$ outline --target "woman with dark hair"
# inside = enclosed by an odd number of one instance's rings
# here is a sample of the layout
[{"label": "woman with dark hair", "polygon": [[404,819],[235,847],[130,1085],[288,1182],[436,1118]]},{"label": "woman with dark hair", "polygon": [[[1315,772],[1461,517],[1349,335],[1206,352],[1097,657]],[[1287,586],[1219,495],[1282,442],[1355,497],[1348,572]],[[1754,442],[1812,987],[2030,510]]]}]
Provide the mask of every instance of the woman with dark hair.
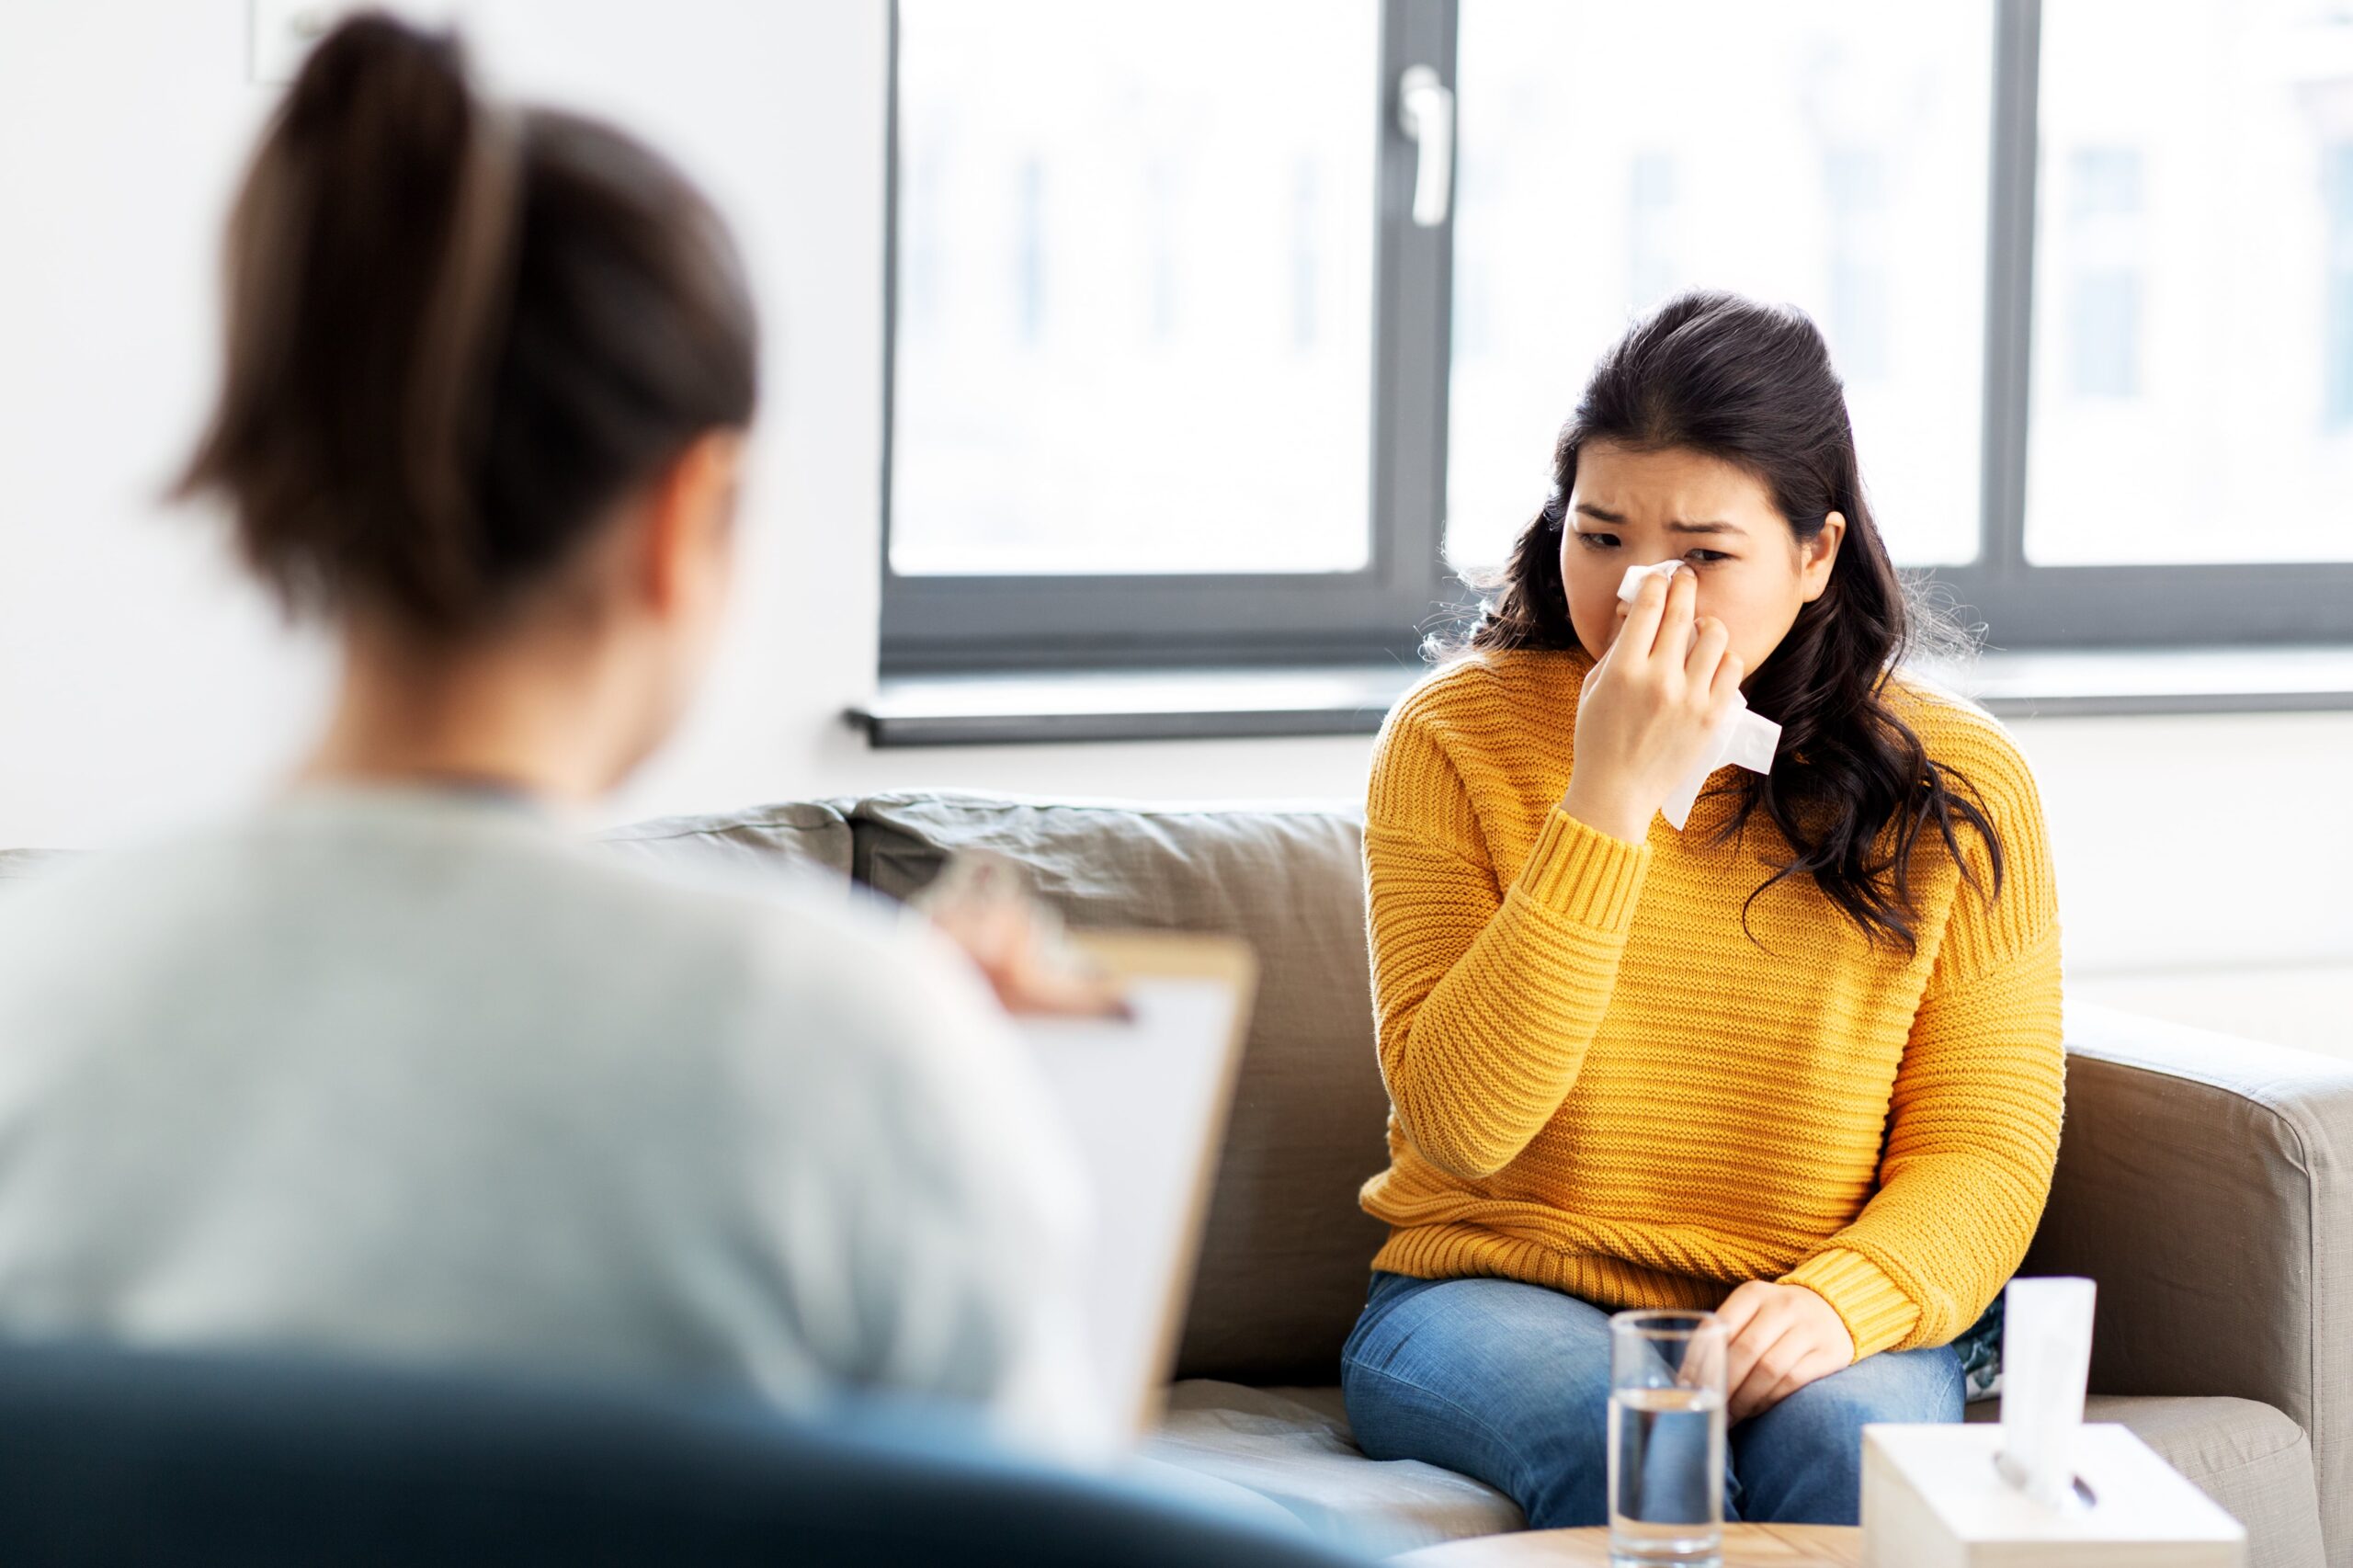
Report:
[{"label": "woman with dark hair", "polygon": [[520,1360],[751,1385],[799,1403],[855,1385],[977,1402],[1020,1435],[1082,1449],[1103,1431],[1074,1340],[1077,1165],[982,977],[936,932],[857,907],[819,878],[747,892],[662,881],[572,842],[561,816],[612,790],[665,738],[702,675],[731,573],[733,496],[756,389],[755,311],[735,248],[712,207],[667,160],[609,124],[477,97],[454,40],[371,16],[345,22],[312,53],[267,131],[229,223],[223,384],[184,488],[227,501],[242,555],[290,607],[328,621],[344,662],[331,723],[291,789],[240,821],[59,876],[0,911],[0,1325],[173,1343],[292,1342],[387,1356]]},{"label": "woman with dark hair", "polygon": [[[1665,304],[1603,357],[1556,446],[1552,485],[1461,655],[1398,704],[1379,740],[1369,790],[1366,856],[1380,1061],[1392,1100],[1389,1168],[1365,1186],[1363,1206],[1392,1227],[1343,1365],[1351,1425],[1368,1454],[1423,1459],[1480,1477],[1517,1498],[1534,1527],[1603,1524],[1609,1312],[1631,1308],[1714,1309],[1729,1335],[1727,1517],[1854,1524],[1863,1423],[1959,1420],[1963,1385],[1954,1349],[2017,1267],[2040,1219],[2057,1151],[2063,1089],[2058,931],[2052,873],[2032,777],[1997,723],[1901,669],[1913,623],[1864,496],[1845,399],[1820,333],[1799,312],[1701,293]],[[1675,786],[1706,763],[1737,696],[1782,729],[1768,773],[1717,770],[1680,833],[1656,818]],[[1677,564],[1620,602],[1628,568]]]}]

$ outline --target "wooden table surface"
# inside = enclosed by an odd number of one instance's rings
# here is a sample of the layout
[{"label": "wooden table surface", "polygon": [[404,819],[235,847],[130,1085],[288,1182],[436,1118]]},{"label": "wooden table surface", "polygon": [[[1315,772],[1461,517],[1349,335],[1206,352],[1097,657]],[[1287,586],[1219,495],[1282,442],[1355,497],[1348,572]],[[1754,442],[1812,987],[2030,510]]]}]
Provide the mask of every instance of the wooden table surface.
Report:
[{"label": "wooden table surface", "polygon": [[[1391,1561],[1415,1568],[1608,1568],[1608,1530],[1597,1528],[1523,1532],[1459,1540],[1403,1554]],[[1723,1568],[1861,1568],[1862,1537],[1859,1528],[1847,1527],[1727,1524],[1723,1533]]]}]

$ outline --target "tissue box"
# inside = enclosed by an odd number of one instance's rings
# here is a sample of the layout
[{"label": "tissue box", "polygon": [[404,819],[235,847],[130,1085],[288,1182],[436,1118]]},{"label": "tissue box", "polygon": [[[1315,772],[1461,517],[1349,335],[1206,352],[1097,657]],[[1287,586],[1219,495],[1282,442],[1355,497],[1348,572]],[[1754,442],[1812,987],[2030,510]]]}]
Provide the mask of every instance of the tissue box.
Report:
[{"label": "tissue box", "polygon": [[2246,1555],[2245,1528],[2121,1425],[2086,1425],[2077,1428],[2074,1448],[2077,1491],[2070,1504],[2057,1510],[2040,1506],[2002,1481],[1995,1465],[2004,1436],[1998,1425],[1874,1426],[1863,1428],[1862,1514],[1864,1568],[2241,1568]]}]

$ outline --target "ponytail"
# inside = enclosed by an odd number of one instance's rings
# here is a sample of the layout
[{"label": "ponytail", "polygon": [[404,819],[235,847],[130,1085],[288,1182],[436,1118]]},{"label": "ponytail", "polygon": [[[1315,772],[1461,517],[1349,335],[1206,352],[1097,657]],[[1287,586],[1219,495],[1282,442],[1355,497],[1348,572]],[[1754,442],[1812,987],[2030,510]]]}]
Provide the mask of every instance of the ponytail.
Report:
[{"label": "ponytail", "polygon": [[231,217],[227,239],[227,343],[218,406],[176,491],[229,497],[244,557],[296,609],[377,608],[429,631],[460,631],[495,616],[510,597],[567,556],[612,503],[708,430],[747,424],[753,408],[756,326],[739,264],[717,215],[674,168],[620,131],[577,116],[506,109],[476,96],[458,39],[369,14],[338,26],[307,61],[267,131]]}]

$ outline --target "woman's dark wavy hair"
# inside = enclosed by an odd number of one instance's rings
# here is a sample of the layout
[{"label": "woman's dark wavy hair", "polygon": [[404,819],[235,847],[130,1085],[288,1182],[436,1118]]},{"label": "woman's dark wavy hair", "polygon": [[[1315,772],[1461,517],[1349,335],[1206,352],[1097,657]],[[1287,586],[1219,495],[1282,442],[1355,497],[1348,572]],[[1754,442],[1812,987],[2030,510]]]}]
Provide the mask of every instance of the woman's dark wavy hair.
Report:
[{"label": "woman's dark wavy hair", "polygon": [[1569,615],[1561,564],[1563,529],[1581,451],[1596,440],[1640,450],[1687,449],[1724,460],[1758,479],[1801,545],[1816,538],[1833,511],[1847,524],[1829,583],[1744,688],[1754,710],[1782,723],[1780,748],[1769,775],[1740,773],[1738,808],[1717,839],[1735,837],[1760,811],[1786,838],[1794,855],[1750,895],[1748,903],[1779,881],[1803,873],[1875,943],[1882,937],[1915,951],[1909,868],[1923,834],[1932,830],[1973,882],[1958,837],[1963,828],[1983,838],[1996,894],[2004,864],[1998,835],[1973,784],[1932,756],[1883,695],[1889,674],[1937,619],[1927,608],[1910,604],[1865,500],[1848,412],[1823,335],[1804,313],[1722,293],[1695,292],[1674,299],[1634,327],[1602,358],[1556,443],[1551,495],[1522,533],[1463,650],[1582,648]]}]

